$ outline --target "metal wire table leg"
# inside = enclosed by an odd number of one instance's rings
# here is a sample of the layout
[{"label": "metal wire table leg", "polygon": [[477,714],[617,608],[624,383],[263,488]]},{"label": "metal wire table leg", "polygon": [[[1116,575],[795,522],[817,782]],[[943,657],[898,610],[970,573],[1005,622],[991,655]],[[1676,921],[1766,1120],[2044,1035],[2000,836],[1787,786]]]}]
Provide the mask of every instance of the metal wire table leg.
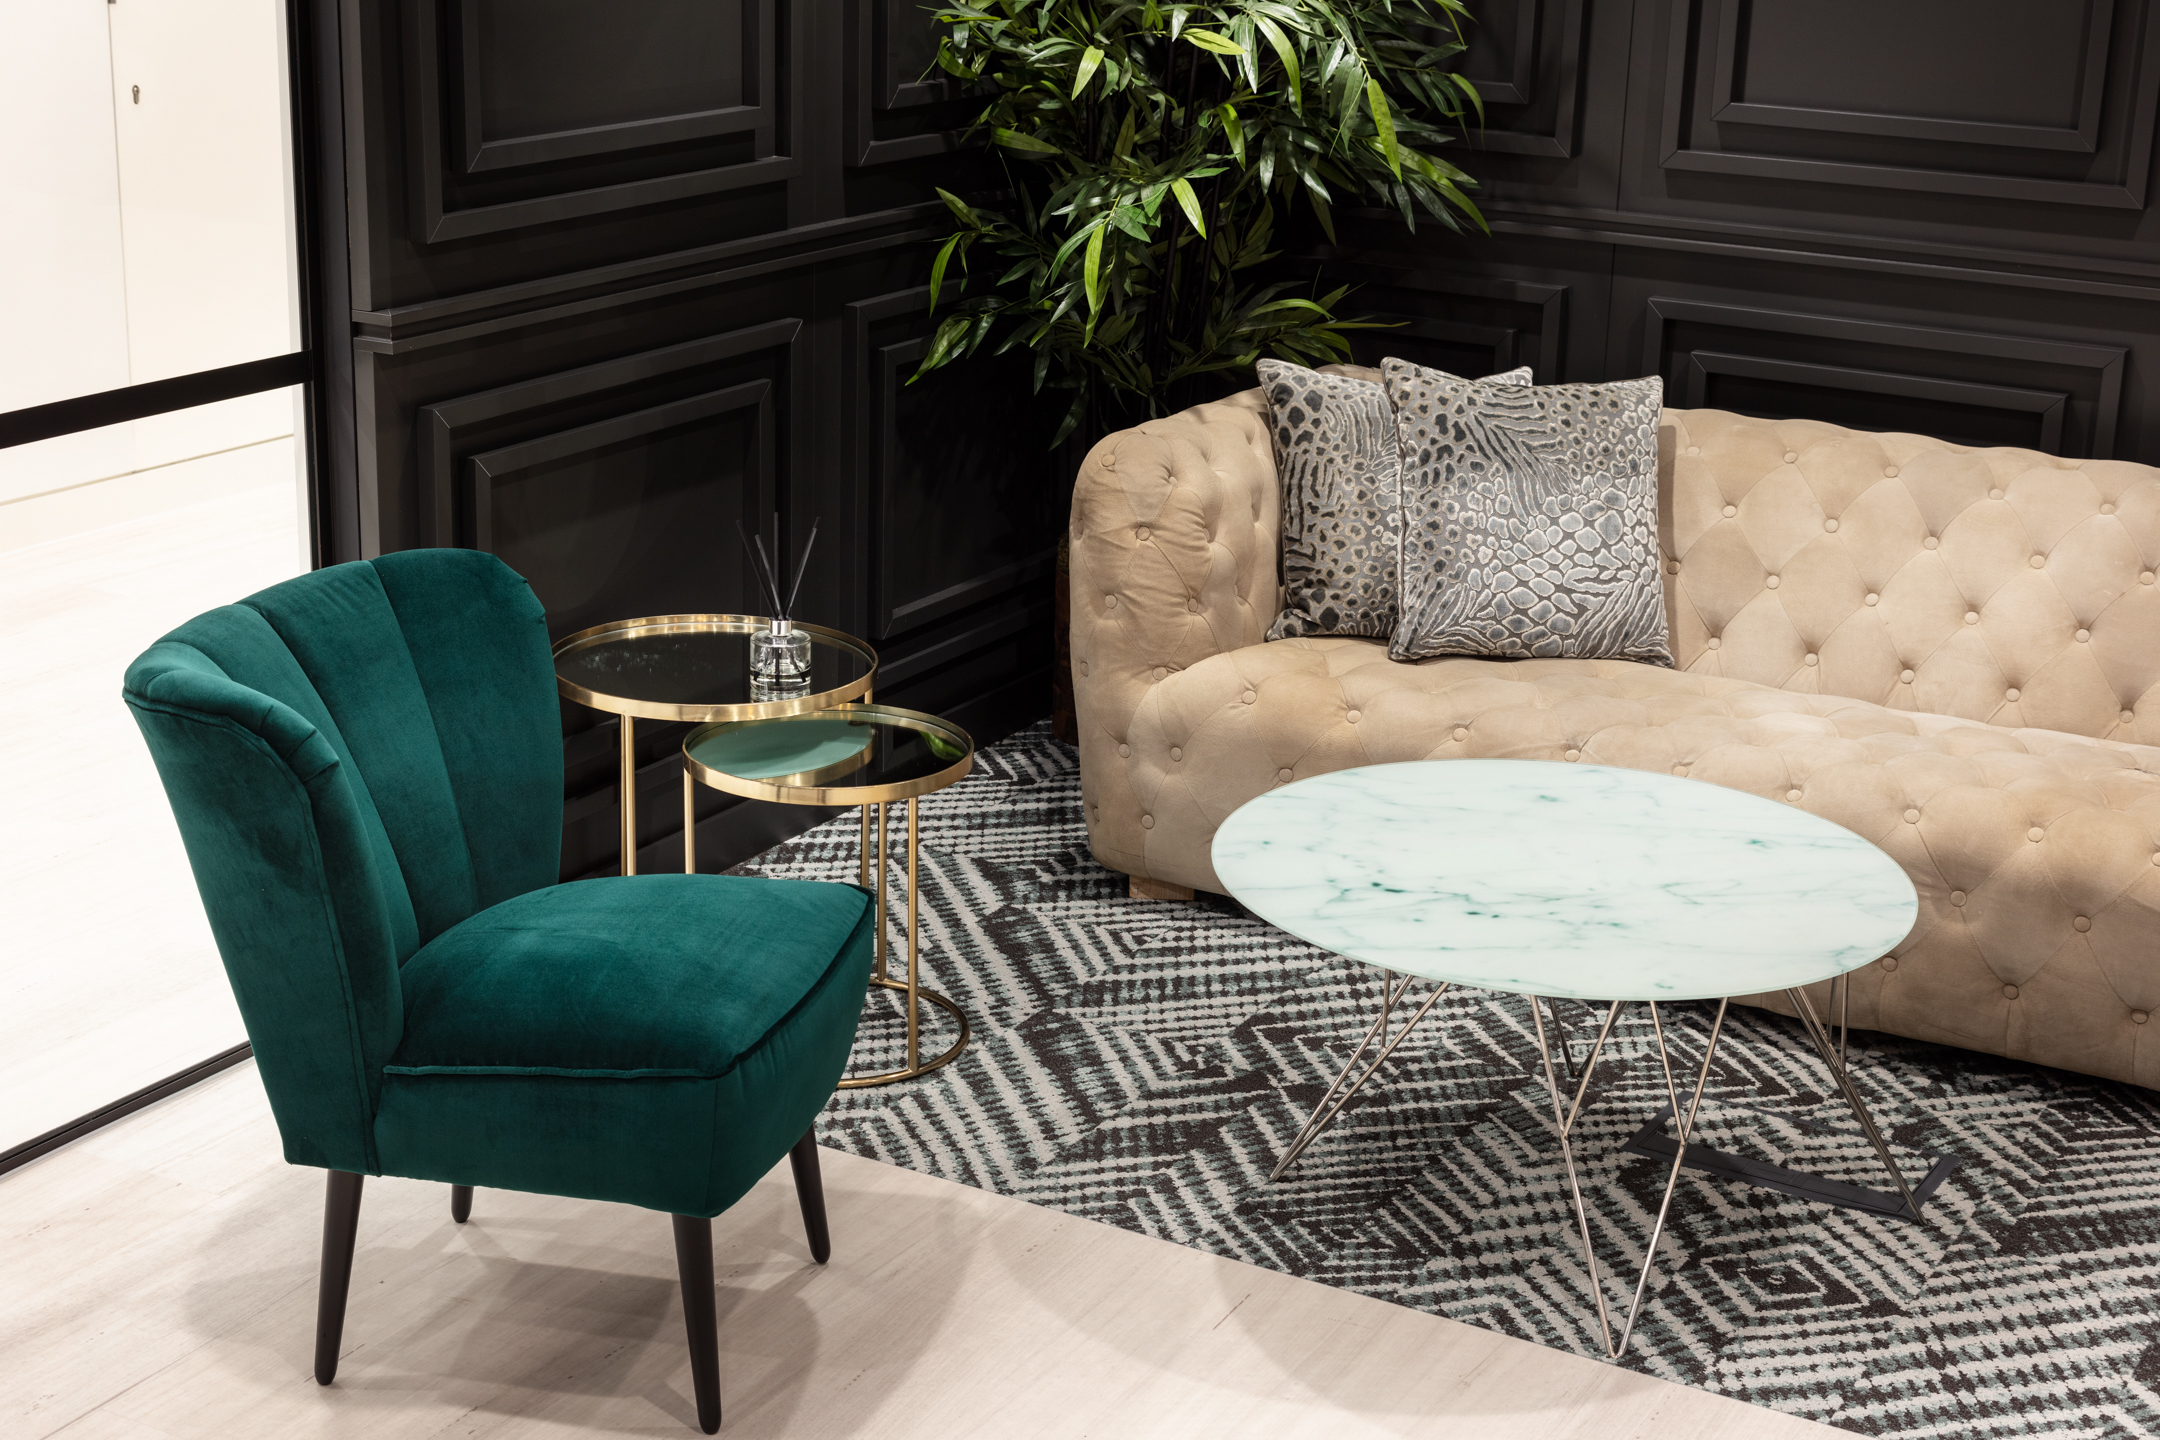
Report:
[{"label": "metal wire table leg", "polygon": [[[1585,1068],[1575,1106],[1565,1113],[1541,1006],[1533,998],[1532,1007],[1543,1068],[1579,1228],[1580,1238],[1607,1359],[1617,1360],[1625,1353],[1641,1308],[1692,1133],[1729,1003],[1721,999],[1693,1092],[1680,1129],[1678,1143],[1635,1291],[1616,1346],[1569,1134],[1597,1057],[1595,1050]],[[1677,1092],[1662,1025],[1655,1002],[1650,1002],[1658,1053],[1669,1093],[1677,1103]],[[1615,1001],[1604,1028],[1609,1031],[1621,1003]]]},{"label": "metal wire table leg", "polygon": [[1891,1175],[1903,1200],[1908,1218],[1919,1219],[1919,1205],[1899,1166],[1853,1084],[1843,1058],[1841,1047],[1834,1046],[1827,1029],[1818,1017],[1804,989],[1795,988],[1787,991],[1813,1044],[1822,1058],[1866,1136]]},{"label": "metal wire table leg", "polygon": [[[1383,970],[1383,994],[1380,1012],[1295,1138],[1266,1177],[1270,1182],[1278,1178],[1327,1127],[1411,1033],[1417,1024],[1451,986],[1442,981],[1391,1041],[1386,1038],[1387,1023],[1396,1004],[1400,1002],[1414,977]],[[1377,1036],[1384,1046],[1359,1077],[1345,1089],[1343,1085]]]}]

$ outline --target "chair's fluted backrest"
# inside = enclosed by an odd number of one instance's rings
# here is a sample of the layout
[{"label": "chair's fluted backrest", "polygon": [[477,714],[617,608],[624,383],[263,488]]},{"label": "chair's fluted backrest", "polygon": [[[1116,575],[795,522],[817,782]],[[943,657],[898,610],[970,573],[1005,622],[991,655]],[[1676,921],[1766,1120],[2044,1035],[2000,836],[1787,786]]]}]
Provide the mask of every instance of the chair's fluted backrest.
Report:
[{"label": "chair's fluted backrest", "polygon": [[124,690],[166,788],[291,1161],[373,1173],[372,1121],[382,1069],[402,1033],[398,967],[420,946],[474,912],[557,879],[563,779],[558,710],[544,612],[524,580],[493,556],[465,550],[418,550],[324,569],[191,620],[155,644],[128,668]]}]

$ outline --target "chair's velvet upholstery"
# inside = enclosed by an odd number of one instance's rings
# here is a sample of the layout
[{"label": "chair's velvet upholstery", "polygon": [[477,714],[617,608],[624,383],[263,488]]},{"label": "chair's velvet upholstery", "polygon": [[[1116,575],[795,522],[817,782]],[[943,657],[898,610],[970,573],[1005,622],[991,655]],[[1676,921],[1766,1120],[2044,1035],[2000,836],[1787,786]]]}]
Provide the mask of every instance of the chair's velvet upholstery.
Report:
[{"label": "chair's velvet upholstery", "polygon": [[196,618],[153,645],[128,670],[124,690],[166,787],[286,1148],[293,1163],[612,1199],[693,1215],[718,1213],[801,1136],[845,1065],[872,951],[867,897],[857,889],[709,877],[645,877],[557,887],[563,773],[554,680],[543,610],[523,580],[491,555],[428,549],[323,569]]}]

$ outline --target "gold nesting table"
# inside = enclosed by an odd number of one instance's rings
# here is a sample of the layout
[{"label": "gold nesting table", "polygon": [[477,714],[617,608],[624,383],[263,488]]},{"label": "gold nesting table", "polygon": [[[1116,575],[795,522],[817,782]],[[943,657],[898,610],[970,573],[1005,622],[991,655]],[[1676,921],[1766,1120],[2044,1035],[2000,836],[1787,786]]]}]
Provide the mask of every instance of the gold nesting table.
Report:
[{"label": "gold nesting table", "polygon": [[[870,889],[873,821],[876,834],[876,958],[870,987],[906,995],[906,1064],[895,1069],[841,1079],[842,1089],[884,1084],[928,1073],[954,1060],[969,1039],[969,1020],[953,1001],[919,983],[919,797],[954,784],[972,769],[975,746],[963,730],[931,715],[870,703],[878,656],[868,644],[836,630],[795,622],[812,640],[810,684],[785,695],[751,682],[750,636],[771,623],[761,616],[687,613],[610,622],[565,636],[552,647],[560,694],[620,718],[621,873],[636,873],[636,719],[693,723],[682,748],[685,872],[695,870],[694,798],[697,783],[737,796],[786,804],[861,807],[860,884]],[[907,979],[898,981],[889,974],[887,804],[908,802]],[[926,1002],[952,1015],[960,1030],[952,1045],[926,1061],[921,1057],[921,1007]]]}]

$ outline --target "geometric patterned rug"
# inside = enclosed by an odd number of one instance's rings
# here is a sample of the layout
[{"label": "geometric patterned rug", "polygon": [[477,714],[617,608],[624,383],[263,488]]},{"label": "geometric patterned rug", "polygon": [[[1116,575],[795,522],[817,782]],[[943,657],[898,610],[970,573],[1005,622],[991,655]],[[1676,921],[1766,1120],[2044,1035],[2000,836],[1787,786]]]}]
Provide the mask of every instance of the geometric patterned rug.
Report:
[{"label": "geometric patterned rug", "polygon": [[[1451,992],[1343,1115],[1278,1183],[1266,1176],[1376,1009],[1377,973],[1293,939],[1226,902],[1135,902],[1086,849],[1075,752],[1037,728],[982,752],[968,780],[924,801],[922,922],[924,982],[960,1003],[975,1027],[968,1049],[949,1067],[914,1082],[838,1093],[818,1131],[825,1145],[1588,1356],[1601,1353],[1526,1001],[1482,992]],[[1917,1224],[1857,1214],[1685,1171],[1626,1367],[1873,1436],[2160,1436],[2160,1096],[2144,1089],[1899,1038],[1855,1032],[1854,1079],[1915,1183],[1929,1153],[1964,1157]],[[1698,1133],[1711,1146],[1878,1188],[1890,1184],[1793,1021],[1734,1006],[1713,1068]],[[1663,1184],[1666,1162],[1623,1155],[1618,1147],[1664,1103],[1650,1038],[1622,1019],[1579,1127],[1585,1190],[1612,1304],[1624,1310]],[[851,814],[765,853],[738,872],[853,880],[857,829]],[[865,1015],[856,1068],[893,1066],[897,1009]],[[1676,1069],[1700,1057],[1708,1011],[1674,1005],[1668,1022]],[[903,851],[896,834],[893,951],[904,961]],[[930,1009],[925,1054],[950,1043],[941,1014]],[[1592,1031],[1585,1008],[1567,1008],[1579,1056]]]}]

